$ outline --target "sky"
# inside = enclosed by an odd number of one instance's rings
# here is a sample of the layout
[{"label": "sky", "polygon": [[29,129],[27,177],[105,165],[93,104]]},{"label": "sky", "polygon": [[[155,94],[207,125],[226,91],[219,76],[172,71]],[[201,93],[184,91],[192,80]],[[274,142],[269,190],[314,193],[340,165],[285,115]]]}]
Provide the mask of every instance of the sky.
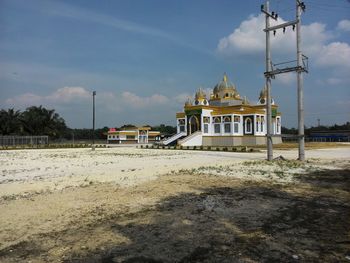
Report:
[{"label": "sky", "polygon": [[[115,127],[127,124],[145,125],[176,124],[175,113],[182,111],[187,97],[192,97],[200,86],[209,94],[226,72],[230,81],[234,83],[241,96],[246,96],[252,104],[257,101],[265,82],[263,74],[265,70],[265,35],[263,31],[265,19],[259,10],[264,1],[249,0],[245,1],[219,0],[122,0],[95,0],[0,0],[0,109],[14,108],[23,111],[27,106],[40,105],[53,109],[63,117],[70,128],[90,128],[92,124],[92,91],[96,91],[96,127]],[[342,124],[350,120],[350,0],[305,0],[306,9],[302,16],[302,53],[309,57],[309,73],[304,75],[305,126],[317,126],[319,118],[322,125]],[[288,73],[276,77],[272,82],[272,95],[282,113],[282,126],[297,127],[297,97],[296,74]],[[280,29],[271,39],[273,64],[296,59],[296,46],[295,33],[288,27],[284,34]],[[270,0],[271,11],[279,13],[277,24],[295,19],[295,0]]]}]

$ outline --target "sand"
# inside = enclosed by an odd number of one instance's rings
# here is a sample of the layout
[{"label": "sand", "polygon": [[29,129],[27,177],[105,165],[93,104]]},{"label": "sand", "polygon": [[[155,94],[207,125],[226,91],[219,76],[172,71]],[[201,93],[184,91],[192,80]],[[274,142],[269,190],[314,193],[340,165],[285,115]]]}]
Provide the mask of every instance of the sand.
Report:
[{"label": "sand", "polygon": [[123,148],[79,149],[27,150],[0,151],[1,172],[0,181],[0,262],[214,262],[247,262],[280,260],[293,263],[296,259],[313,260],[321,258],[326,261],[346,261],[350,253],[349,243],[350,199],[350,147],[307,150],[308,161],[302,164],[296,161],[297,150],[275,151],[275,156],[284,156],[288,161],[265,162],[266,152],[244,153]]}]

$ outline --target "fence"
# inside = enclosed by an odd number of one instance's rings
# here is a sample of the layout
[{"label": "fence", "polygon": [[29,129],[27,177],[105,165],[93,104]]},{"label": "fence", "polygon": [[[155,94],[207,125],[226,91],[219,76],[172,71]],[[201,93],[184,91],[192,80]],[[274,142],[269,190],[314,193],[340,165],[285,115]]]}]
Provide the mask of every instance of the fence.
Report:
[{"label": "fence", "polygon": [[48,136],[0,136],[0,145],[3,146],[7,146],[26,145],[43,145],[48,144]]}]

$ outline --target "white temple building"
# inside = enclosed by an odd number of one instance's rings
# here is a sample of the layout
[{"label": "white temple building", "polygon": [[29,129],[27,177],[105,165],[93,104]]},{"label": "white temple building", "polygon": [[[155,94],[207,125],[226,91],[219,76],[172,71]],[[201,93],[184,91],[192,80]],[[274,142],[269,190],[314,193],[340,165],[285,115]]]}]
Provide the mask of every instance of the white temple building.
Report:
[{"label": "white temple building", "polygon": [[[266,88],[261,89],[258,103],[250,103],[246,97],[241,97],[236,88],[228,79],[225,73],[223,78],[213,89],[209,99],[201,87],[196,93],[194,99],[190,99],[185,103],[183,112],[176,113],[177,125],[177,134],[164,141],[164,145],[176,144],[184,146],[224,146],[257,145],[266,143]],[[281,143],[281,114],[278,110],[278,107],[272,99],[272,117],[273,143]]]}]

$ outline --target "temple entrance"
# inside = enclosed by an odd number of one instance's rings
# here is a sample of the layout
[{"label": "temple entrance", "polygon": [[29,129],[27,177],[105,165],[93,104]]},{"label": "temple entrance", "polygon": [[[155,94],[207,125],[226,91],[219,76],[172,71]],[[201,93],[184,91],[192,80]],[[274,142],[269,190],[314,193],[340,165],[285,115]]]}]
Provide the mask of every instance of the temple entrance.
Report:
[{"label": "temple entrance", "polygon": [[140,131],[139,134],[139,141],[137,142],[142,143],[148,143],[147,132],[145,131]]},{"label": "temple entrance", "polygon": [[190,117],[189,121],[189,125],[190,131],[189,129],[189,134],[191,134],[199,130],[199,122],[197,117],[193,115],[193,116]]}]

